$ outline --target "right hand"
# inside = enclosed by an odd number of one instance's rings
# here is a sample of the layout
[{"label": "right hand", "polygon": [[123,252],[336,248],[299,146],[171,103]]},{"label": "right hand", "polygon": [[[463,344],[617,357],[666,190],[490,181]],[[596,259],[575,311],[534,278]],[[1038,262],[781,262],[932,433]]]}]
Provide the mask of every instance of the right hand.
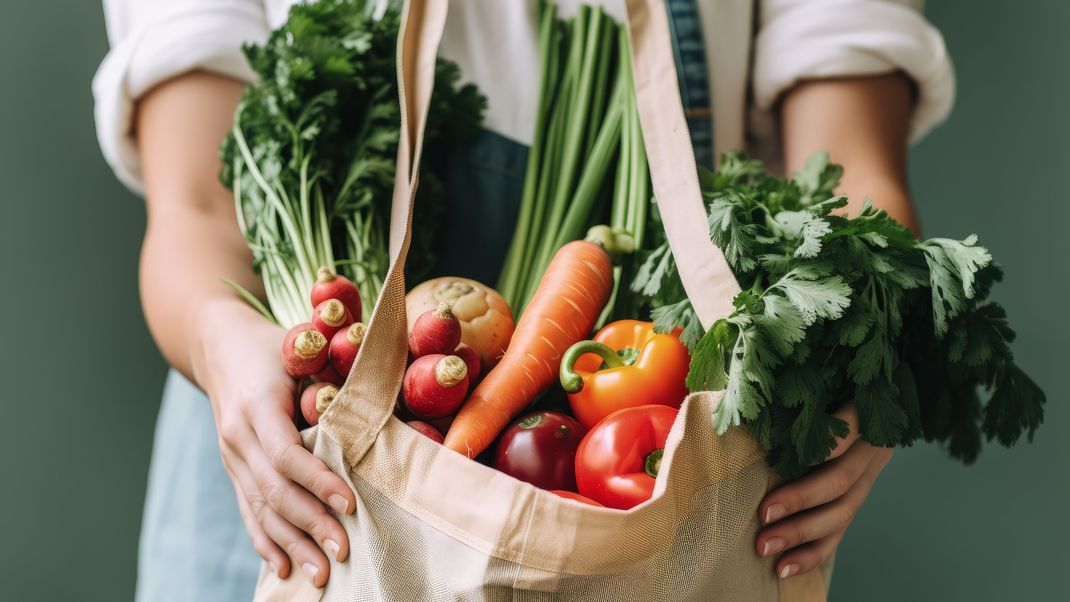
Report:
[{"label": "right hand", "polygon": [[238,300],[211,302],[200,311],[197,327],[201,346],[191,359],[195,380],[209,394],[219,434],[219,446],[224,466],[234,484],[243,521],[258,554],[272,565],[279,578],[287,578],[295,564],[316,587],[325,586],[331,569],[327,555],[341,562],[349,555],[348,537],[338,520],[328,512],[327,504],[341,515],[354,512],[356,504],[352,490],[320,460],[306,450],[291,418],[297,384],[284,370],[280,357],[284,332]]}]

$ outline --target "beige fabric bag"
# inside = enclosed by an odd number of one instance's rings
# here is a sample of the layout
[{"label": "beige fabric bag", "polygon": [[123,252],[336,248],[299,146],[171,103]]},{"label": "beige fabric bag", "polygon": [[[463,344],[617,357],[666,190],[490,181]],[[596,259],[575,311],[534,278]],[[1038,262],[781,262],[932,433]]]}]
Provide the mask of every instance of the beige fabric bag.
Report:
[{"label": "beige fabric bag", "polygon": [[[305,432],[305,445],[351,485],[358,501],[355,514],[340,519],[349,536],[351,551],[346,563],[333,562],[328,585],[318,591],[298,574],[282,582],[266,566],[261,573],[256,600],[601,600],[706,600],[807,602],[826,598],[824,580],[818,571],[785,580],[775,578],[772,561],[757,557],[753,541],[759,527],[755,510],[770,485],[771,473],[756,442],[741,428],[717,437],[709,419],[720,393],[694,394],[685,402],[670,437],[652,501],[626,512],[593,507],[566,500],[472,461],[429,440],[392,416],[406,361],[407,347],[403,268],[410,241],[413,200],[436,53],[446,17],[448,0],[409,0],[398,44],[403,122],[392,211],[391,266],[359,357],[347,383],[315,429]],[[737,285],[722,254],[710,243],[691,147],[677,87],[665,12],[660,0],[627,0],[633,47],[637,98],[655,192],[683,281],[706,325],[729,311]]]}]

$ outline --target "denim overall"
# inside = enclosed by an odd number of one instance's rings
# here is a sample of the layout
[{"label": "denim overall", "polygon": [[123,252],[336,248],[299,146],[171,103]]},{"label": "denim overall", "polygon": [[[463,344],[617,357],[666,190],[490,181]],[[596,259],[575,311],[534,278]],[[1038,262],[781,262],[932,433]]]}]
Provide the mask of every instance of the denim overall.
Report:
[{"label": "denim overall", "polygon": [[[261,561],[254,551],[239,515],[233,487],[221,464],[212,409],[203,393],[174,370],[168,377],[156,426],[140,540],[136,599],[141,602],[232,601],[252,599]],[[472,144],[454,155],[447,178],[447,211],[439,233],[441,250],[435,272],[469,277],[493,284],[502,265],[517,218],[527,160],[527,147],[485,130]],[[695,0],[667,0],[681,94],[698,163],[712,167],[712,128],[704,44]]]}]

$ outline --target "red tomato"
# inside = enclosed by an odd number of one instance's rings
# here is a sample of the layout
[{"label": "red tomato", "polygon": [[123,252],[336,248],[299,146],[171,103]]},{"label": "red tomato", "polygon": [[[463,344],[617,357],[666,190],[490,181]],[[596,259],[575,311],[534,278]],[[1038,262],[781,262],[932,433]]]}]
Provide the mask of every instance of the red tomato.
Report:
[{"label": "red tomato", "polygon": [[616,411],[599,422],[583,439],[576,453],[576,482],[579,493],[608,507],[627,510],[651,498],[668,434],[678,413],[677,409],[661,405],[645,405]]},{"label": "red tomato", "polygon": [[574,492],[561,490],[551,490],[550,492],[560,497],[572,500],[586,504],[599,507],[604,507],[603,505],[582,495]]},{"label": "red tomato", "polygon": [[513,424],[503,432],[496,450],[493,468],[547,490],[574,490],[576,485],[574,472],[576,451],[585,431],[575,419],[560,413],[549,411],[541,411],[527,416]]}]

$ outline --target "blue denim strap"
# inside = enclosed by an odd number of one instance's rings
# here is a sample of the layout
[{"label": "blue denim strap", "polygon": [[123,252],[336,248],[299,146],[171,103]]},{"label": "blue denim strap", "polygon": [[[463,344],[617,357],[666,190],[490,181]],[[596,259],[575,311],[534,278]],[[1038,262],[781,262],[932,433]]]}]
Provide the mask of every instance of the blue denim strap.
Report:
[{"label": "blue denim strap", "polygon": [[713,168],[713,135],[711,99],[708,82],[708,73],[702,28],[696,0],[666,0],[669,25],[672,37],[679,87],[696,159],[699,164]]}]

